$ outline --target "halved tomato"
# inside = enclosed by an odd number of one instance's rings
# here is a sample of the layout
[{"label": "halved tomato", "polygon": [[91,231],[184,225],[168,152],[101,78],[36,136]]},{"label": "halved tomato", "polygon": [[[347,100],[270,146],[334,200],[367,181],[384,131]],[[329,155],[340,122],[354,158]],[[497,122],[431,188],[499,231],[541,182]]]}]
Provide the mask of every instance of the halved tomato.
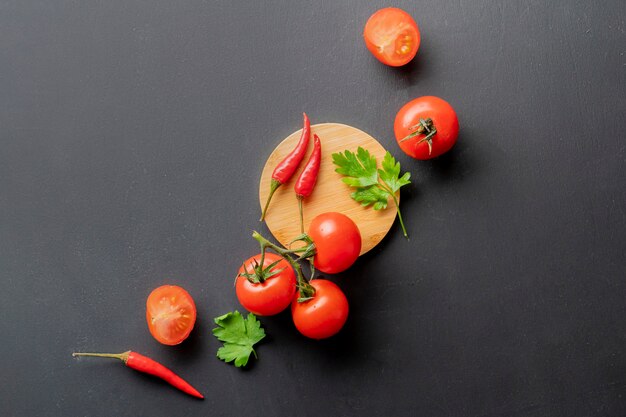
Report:
[{"label": "halved tomato", "polygon": [[147,300],[146,316],[149,330],[153,337],[162,344],[169,345],[177,345],[183,341],[188,337],[194,326],[197,312],[195,304],[189,293],[181,287],[173,285],[164,285],[152,291]]},{"label": "halved tomato", "polygon": [[420,42],[420,33],[417,25],[413,18],[405,11],[397,8],[390,7],[381,9],[374,13],[368,20],[365,26],[364,33],[364,39],[367,47],[374,56],[384,64],[397,67],[404,65],[411,61],[415,56],[419,48]]}]

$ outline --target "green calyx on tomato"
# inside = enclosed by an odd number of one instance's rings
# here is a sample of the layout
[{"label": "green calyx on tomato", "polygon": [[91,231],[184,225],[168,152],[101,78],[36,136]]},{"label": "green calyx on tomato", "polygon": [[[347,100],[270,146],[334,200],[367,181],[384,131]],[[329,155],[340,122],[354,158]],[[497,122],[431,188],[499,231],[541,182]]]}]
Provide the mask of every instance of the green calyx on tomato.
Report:
[{"label": "green calyx on tomato", "polygon": [[[275,252],[288,262],[296,273],[296,285],[299,296],[299,301],[305,301],[312,298],[315,293],[315,289],[304,276],[300,264],[296,261],[308,259],[310,261],[315,252],[315,245],[311,239],[307,236],[303,235],[295,239],[292,243],[299,241],[304,241],[306,246],[291,250],[282,248],[266,239],[255,230],[251,236],[260,243],[261,253],[264,254],[268,248]],[[292,257],[292,255],[299,255],[295,261]],[[314,273],[314,269],[312,269],[312,276]]]},{"label": "green calyx on tomato", "polygon": [[419,123],[411,127],[410,130],[414,130],[410,134],[399,140],[399,142],[403,142],[412,138],[418,135],[427,134],[417,142],[418,144],[424,142],[428,144],[429,151],[429,155],[433,154],[432,153],[433,137],[437,132],[437,130],[433,123],[431,118],[424,119],[420,117]]},{"label": "green calyx on tomato", "polygon": [[398,144],[405,153],[413,158],[420,160],[426,160],[434,158],[450,150],[456,143],[459,131],[459,123],[456,113],[450,104],[438,97],[432,96],[425,96],[414,99],[407,103],[398,111],[394,123],[394,132]]},{"label": "green calyx on tomato", "polygon": [[[274,268],[282,261],[282,257],[274,261],[267,266],[265,266],[265,253],[261,253],[259,262],[256,258],[252,258],[248,267],[247,267],[245,261],[237,277],[245,277],[249,282],[254,284],[263,283],[269,278],[281,273],[285,269],[278,269]],[[253,270],[249,272],[251,268]]]},{"label": "green calyx on tomato", "polygon": [[[250,312],[260,316],[271,316],[279,313],[288,307],[296,290],[296,276],[293,269],[288,262],[278,255],[273,253],[265,253],[257,255],[246,260],[240,269],[235,283],[236,295],[241,305]],[[257,279],[257,275],[263,275],[263,281]]]}]

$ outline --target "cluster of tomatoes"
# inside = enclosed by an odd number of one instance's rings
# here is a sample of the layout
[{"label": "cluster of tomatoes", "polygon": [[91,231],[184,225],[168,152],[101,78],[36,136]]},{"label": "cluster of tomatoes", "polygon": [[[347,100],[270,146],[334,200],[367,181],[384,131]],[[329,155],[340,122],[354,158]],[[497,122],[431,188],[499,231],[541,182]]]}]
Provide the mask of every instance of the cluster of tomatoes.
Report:
[{"label": "cluster of tomatoes", "polygon": [[[288,250],[272,244],[259,235],[257,239],[261,242],[262,252],[246,260],[239,270],[235,285],[237,298],[243,307],[252,313],[261,316],[276,315],[291,306],[291,313],[295,326],[303,335],[315,339],[327,338],[339,332],[347,320],[349,307],[345,293],[334,283],[325,279],[304,280],[300,266],[293,257],[299,250]],[[361,252],[361,236],[357,225],[346,215],[334,212],[319,214],[312,220],[307,235],[316,244],[312,261],[315,270],[328,274],[335,274],[346,270],[355,262]],[[155,339],[164,345],[177,345],[186,339],[193,329],[197,314],[194,300],[186,290],[179,286],[164,285],[152,291],[146,302],[146,318],[150,332]]]},{"label": "cluster of tomatoes", "polygon": [[[326,279],[319,279],[304,280],[301,268],[296,262],[305,258],[292,259],[292,254],[299,252],[284,249],[270,243],[257,234],[255,238],[261,243],[262,252],[246,260],[240,269],[236,282],[236,292],[239,302],[249,311],[257,315],[266,316],[278,314],[290,306],[294,324],[300,333],[309,338],[322,339],[332,336],[341,330],[348,317],[349,307],[346,296],[337,285]],[[346,215],[334,212],[319,214],[311,221],[307,235],[314,244],[315,249],[312,261],[314,269],[329,274],[336,274],[349,268],[358,258],[361,248],[361,236],[357,225]],[[278,253],[265,252],[268,247]]]}]

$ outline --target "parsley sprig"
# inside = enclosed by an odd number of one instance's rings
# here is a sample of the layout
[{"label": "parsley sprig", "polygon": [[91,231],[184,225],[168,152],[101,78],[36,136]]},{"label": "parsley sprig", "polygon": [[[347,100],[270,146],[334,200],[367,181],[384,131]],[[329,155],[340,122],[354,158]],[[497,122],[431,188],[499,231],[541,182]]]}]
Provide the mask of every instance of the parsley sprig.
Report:
[{"label": "parsley sprig", "polygon": [[241,367],[247,364],[251,353],[256,357],[256,353],[253,346],[265,337],[265,332],[255,315],[250,312],[245,319],[238,311],[234,311],[213,319],[219,327],[213,329],[213,334],[225,344],[217,350],[217,357],[226,362],[234,362],[235,367]]},{"label": "parsley sprig", "polygon": [[404,236],[408,238],[408,236],[399,207],[399,203],[396,194],[401,187],[410,184],[410,173],[406,172],[400,177],[400,165],[390,153],[386,152],[382,162],[382,169],[377,167],[376,157],[360,146],[355,154],[348,150],[332,154],[333,163],[337,166],[335,171],[345,177],[341,180],[346,184],[357,189],[350,196],[364,207],[372,206],[374,210],[385,209],[391,197],[397,209],[398,217]]}]

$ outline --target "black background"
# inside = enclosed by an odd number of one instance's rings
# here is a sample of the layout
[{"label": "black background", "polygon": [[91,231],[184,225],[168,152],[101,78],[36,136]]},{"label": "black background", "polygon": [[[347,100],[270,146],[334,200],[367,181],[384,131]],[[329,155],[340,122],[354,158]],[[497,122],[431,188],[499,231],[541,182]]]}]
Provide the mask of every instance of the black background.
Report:
[{"label": "black background", "polygon": [[[626,3],[622,1],[398,1],[419,23],[423,41],[416,60],[403,69],[384,67],[367,52],[361,37],[368,16],[387,3],[347,1],[279,2],[175,0],[109,1],[0,0],[0,376],[0,414],[6,416],[221,415],[253,416],[388,415],[457,416],[626,416],[626,196],[625,156],[626,106]],[[243,371],[214,358],[219,344],[210,333],[213,317],[239,307],[231,283],[241,261],[259,250],[249,234],[259,228],[258,179],[265,160],[276,143],[299,127],[302,110],[316,122],[341,122],[366,130],[396,155],[415,180],[401,195],[411,241],[403,239],[397,223],[384,241],[347,272],[334,278],[349,296],[352,314],[339,336],[319,343],[297,334],[288,313],[262,320],[269,337],[258,348],[259,360]],[[396,146],[392,130],[395,113],[406,102],[421,95],[438,95],[456,108],[462,126],[458,144],[449,154],[427,163],[408,158]],[[185,286],[197,301],[199,320],[191,338],[178,347],[161,346],[149,335],[145,321],[145,299],[152,289],[167,282]],[[71,358],[72,351],[120,351],[137,350],[165,363],[205,393],[207,400],[197,401],[152,378],[139,375],[114,362]]]}]

